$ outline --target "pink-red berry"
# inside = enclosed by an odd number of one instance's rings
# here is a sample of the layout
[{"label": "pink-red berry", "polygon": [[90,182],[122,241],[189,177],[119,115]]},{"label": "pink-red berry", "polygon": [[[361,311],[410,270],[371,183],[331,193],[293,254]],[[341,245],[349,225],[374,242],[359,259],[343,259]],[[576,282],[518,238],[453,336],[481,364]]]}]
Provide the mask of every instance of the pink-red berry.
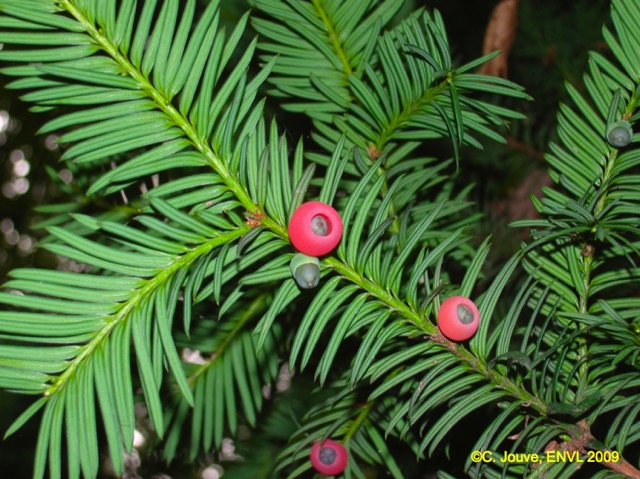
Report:
[{"label": "pink-red berry", "polygon": [[329,205],[318,201],[310,201],[299,206],[293,214],[289,224],[288,233],[293,246],[300,252],[310,256],[324,256],[333,250],[341,240],[343,229],[342,221],[337,211]]},{"label": "pink-red berry", "polygon": [[461,296],[454,296],[445,300],[442,304],[438,313],[438,326],[442,333],[448,338],[453,341],[464,341],[470,339],[476,332],[479,326],[480,318],[479,312],[477,306],[468,298]]},{"label": "pink-red berry", "polygon": [[348,459],[348,453],[345,447],[341,444],[326,438],[322,443],[319,441],[313,444],[310,454],[310,460],[313,466],[319,473],[331,476],[337,475],[343,472],[346,467]]}]

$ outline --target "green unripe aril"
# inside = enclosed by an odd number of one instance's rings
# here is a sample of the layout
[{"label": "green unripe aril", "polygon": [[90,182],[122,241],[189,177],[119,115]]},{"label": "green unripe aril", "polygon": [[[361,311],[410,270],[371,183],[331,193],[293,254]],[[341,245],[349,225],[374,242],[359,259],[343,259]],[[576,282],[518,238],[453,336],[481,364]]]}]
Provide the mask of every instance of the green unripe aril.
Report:
[{"label": "green unripe aril", "polygon": [[620,120],[608,125],[606,134],[607,140],[613,147],[618,148],[625,147],[631,143],[633,133],[630,122],[624,120]]},{"label": "green unripe aril", "polygon": [[318,284],[320,279],[320,263],[318,258],[298,253],[291,259],[290,268],[293,276],[300,288],[307,289],[315,288]]}]

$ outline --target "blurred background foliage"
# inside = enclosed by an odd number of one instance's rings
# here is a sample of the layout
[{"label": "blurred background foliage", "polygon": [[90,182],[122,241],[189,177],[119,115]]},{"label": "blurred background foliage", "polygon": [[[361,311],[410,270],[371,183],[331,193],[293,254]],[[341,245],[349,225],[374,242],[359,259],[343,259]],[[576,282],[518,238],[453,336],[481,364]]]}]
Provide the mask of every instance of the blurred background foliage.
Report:
[{"label": "blurred background foliage", "polygon": [[[494,247],[509,255],[523,237],[507,231],[509,220],[533,215],[529,195],[547,181],[542,157],[546,144],[554,139],[557,105],[566,99],[564,83],[568,81],[582,90],[581,77],[586,68],[589,50],[602,50],[601,27],[608,15],[609,2],[605,0],[519,0],[516,36],[508,58],[508,78],[525,87],[535,101],[506,105],[527,114],[527,120],[514,125],[507,135],[507,145],[487,144],[484,151],[462,150],[462,181],[476,184],[473,198],[485,217],[478,230],[478,236],[494,235]],[[100,214],[114,209],[123,198],[115,197],[112,204],[93,204],[82,194],[83,188],[74,182],[74,172],[59,161],[60,154],[54,134],[38,135],[38,129],[55,111],[35,114],[28,111],[28,105],[20,101],[17,94],[4,88],[8,78],[0,76],[0,236],[0,277],[3,283],[10,269],[28,266],[73,269],[81,268],[36,247],[45,235],[42,227],[57,209],[52,205],[74,203],[87,214]],[[308,391],[314,385],[296,380],[291,387],[284,387],[257,431],[246,431],[222,453],[226,478],[270,477],[274,458],[309,407]],[[457,64],[462,64],[481,55],[485,30],[498,0],[407,0],[403,14],[420,7],[439,9],[443,15]],[[132,472],[140,461],[137,473],[128,477],[200,477],[214,479],[220,475],[220,469],[210,467],[222,458],[208,458],[189,466],[178,461],[168,467],[141,446],[139,458],[132,458]],[[0,461],[3,471],[11,471],[11,478],[30,477],[38,421],[32,421],[0,445]],[[28,404],[22,397],[0,391],[0,430],[4,431],[12,421]],[[270,108],[293,139],[305,134],[306,123],[271,104]],[[249,7],[248,0],[222,0],[223,19],[231,28]],[[444,142],[442,149],[428,154],[447,156],[451,154]],[[430,477],[423,467],[414,477]],[[249,464],[234,460],[239,456],[250,458]],[[415,459],[407,456],[407,463],[415,468]],[[494,260],[500,265],[500,253]],[[282,381],[288,380],[284,371]]]}]

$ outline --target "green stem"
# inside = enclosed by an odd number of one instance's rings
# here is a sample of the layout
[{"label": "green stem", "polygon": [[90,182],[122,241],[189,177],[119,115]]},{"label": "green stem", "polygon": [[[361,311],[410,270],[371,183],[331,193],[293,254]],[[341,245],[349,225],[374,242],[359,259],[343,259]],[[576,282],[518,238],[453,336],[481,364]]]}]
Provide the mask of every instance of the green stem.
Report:
[{"label": "green stem", "polygon": [[126,301],[115,314],[105,320],[105,325],[88,343],[83,346],[81,351],[71,362],[65,371],[54,379],[50,387],[45,391],[44,395],[49,396],[62,388],[74,374],[80,365],[82,365],[86,358],[91,356],[118,324],[128,319],[129,315],[145,298],[150,296],[154,291],[171,279],[173,275],[184,268],[188,268],[194,261],[210,252],[217,247],[239,239],[250,230],[249,226],[244,226],[236,230],[225,233],[192,249],[183,255],[178,257],[176,261],[143,284],[143,286],[136,290],[131,298]]},{"label": "green stem", "polygon": [[243,331],[247,323],[256,316],[259,312],[263,310],[266,303],[267,294],[261,294],[251,302],[249,306],[244,309],[239,319],[234,327],[229,333],[225,334],[224,340],[220,344],[216,346],[216,350],[212,357],[199,367],[188,379],[189,384],[193,385],[199,377],[211,368],[215,362],[224,352],[234,339]]},{"label": "green stem", "polygon": [[[382,130],[377,139],[374,139],[376,150],[382,152],[388,143],[392,138],[394,133],[408,122],[415,113],[431,102],[444,90],[448,88],[448,82],[443,80],[440,84],[429,90],[420,98],[404,108],[404,109],[398,116],[394,117],[387,127]],[[400,232],[400,222],[397,217],[389,228],[394,233]],[[390,215],[396,216],[395,202],[391,201],[389,207]],[[384,196],[389,188],[387,180],[385,180],[382,186],[381,192]],[[387,174],[385,169],[380,167],[379,176]]]},{"label": "green stem", "polygon": [[394,296],[381,286],[362,276],[354,269],[334,258],[327,258],[324,262],[339,274],[368,292],[390,309],[404,318],[432,340],[438,343],[454,355],[470,369],[484,377],[498,389],[502,390],[543,415],[547,415],[547,407],[544,401],[528,392],[495,369],[491,368],[482,360],[461,345],[450,341],[441,334],[436,326],[421,316],[419,312],[412,310],[405,302]]},{"label": "green stem", "polygon": [[266,215],[252,200],[249,194],[243,187],[235,176],[230,172],[225,163],[213,150],[207,140],[199,137],[195,128],[186,117],[173,106],[170,99],[166,97],[159,91],[154,86],[106,37],[96,26],[85,17],[79,9],[68,0],[60,0],[60,5],[64,8],[82,25],[85,30],[104,51],[119,64],[122,69],[140,85],[140,89],[148,95],[156,104],[159,110],[166,114],[185,134],[192,144],[203,156],[214,171],[221,177],[222,181],[233,193],[246,210],[251,213],[257,213],[260,217],[264,216],[263,225],[284,238],[288,237],[286,229]]},{"label": "green stem", "polygon": [[[581,248],[582,260],[582,277],[584,294],[580,296],[579,305],[579,312],[582,314],[587,314],[589,310],[590,288],[593,264],[593,257],[595,250],[590,244],[584,243]],[[581,401],[584,392],[588,387],[589,362],[586,359],[588,352],[589,343],[585,335],[581,335],[578,339],[578,350],[580,365],[578,373],[578,388],[576,392],[576,400]],[[612,148],[602,177],[601,184],[605,190],[594,207],[593,214],[594,218],[599,216],[606,206],[609,199],[609,186],[612,173],[617,161],[618,155],[618,150]],[[581,323],[578,328],[586,333],[588,326]],[[594,228],[599,227],[594,224]],[[568,254],[573,254],[570,250]]]},{"label": "green stem", "polygon": [[[582,259],[582,277],[584,293],[579,300],[579,313],[586,314],[589,308],[590,284],[592,268],[592,254],[589,249],[583,247]],[[588,388],[588,380],[589,366],[588,361],[582,359],[588,355],[588,342],[585,335],[578,336],[578,352],[579,356],[578,361],[582,361],[579,369],[578,388],[576,392],[576,401],[582,400],[583,392]],[[589,326],[581,324],[577,327],[586,332]],[[574,254],[570,250],[567,254]]]},{"label": "green stem", "polygon": [[344,437],[343,443],[346,445],[349,441],[355,434],[362,425],[367,418],[369,414],[372,410],[375,404],[373,401],[369,401],[363,406],[355,419],[351,424],[349,428]]},{"label": "green stem", "polygon": [[331,46],[343,65],[343,72],[347,78],[354,73],[349,61],[349,57],[346,52],[343,45],[340,40],[339,36],[334,27],[334,24],[325,8],[323,0],[311,0],[320,19],[324,24],[330,39]]},{"label": "green stem", "polygon": [[426,91],[424,95],[405,107],[398,115],[391,119],[389,123],[379,134],[377,139],[371,139],[375,142],[377,150],[382,152],[384,148],[393,137],[394,133],[401,128],[418,112],[423,108],[432,102],[445,90],[449,89],[449,81],[445,79],[436,85]]},{"label": "green stem", "polygon": [[[375,149],[376,154],[381,154],[393,136],[393,134],[410,120],[412,116],[448,88],[449,84],[448,80],[443,80],[440,84],[429,90],[424,95],[405,107],[399,115],[391,119],[388,125],[378,134],[377,138],[363,138],[365,143],[370,142]],[[343,66],[342,72],[347,86],[349,76],[355,73],[351,65],[350,59],[341,42],[333,21],[326,10],[324,4],[324,0],[311,0],[314,6],[318,16],[325,26],[332,49],[339,59]],[[392,233],[398,233],[400,229],[400,221],[396,218],[389,228]],[[391,217],[397,216],[397,211],[392,200],[389,205],[389,213]],[[381,188],[381,196],[385,195],[389,189],[386,179]],[[382,166],[378,172],[378,176],[386,175],[386,170]],[[360,103],[356,99],[352,97],[353,102]],[[367,105],[359,105],[365,107]]]}]

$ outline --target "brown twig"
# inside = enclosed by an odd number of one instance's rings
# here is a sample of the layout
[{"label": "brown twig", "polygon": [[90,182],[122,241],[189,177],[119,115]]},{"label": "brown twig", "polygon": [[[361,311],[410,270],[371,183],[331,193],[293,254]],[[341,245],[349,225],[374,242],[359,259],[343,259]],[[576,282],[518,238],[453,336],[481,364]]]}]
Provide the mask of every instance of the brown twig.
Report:
[{"label": "brown twig", "polygon": [[497,50],[502,50],[501,54],[482,65],[479,72],[484,74],[506,78],[508,71],[507,58],[516,36],[518,17],[518,0],[501,0],[494,9],[486,29],[483,45],[483,54],[485,55]]},{"label": "brown twig", "polygon": [[[595,439],[591,433],[587,421],[581,421],[576,424],[579,434],[574,436],[570,441],[566,441],[560,444],[555,441],[551,441],[544,450],[580,451],[580,453],[587,454],[587,444]],[[627,461],[620,455],[618,462],[601,461],[600,464],[615,472],[623,474],[633,479],[640,479],[640,471]],[[601,452],[613,452],[607,449]]]},{"label": "brown twig", "polygon": [[535,159],[539,161],[544,161],[544,153],[518,140],[511,136],[507,135],[505,137],[508,146],[524,153],[528,156]]},{"label": "brown twig", "polygon": [[602,462],[601,464],[615,472],[623,474],[631,478],[636,479],[640,479],[640,471],[623,458],[621,457],[618,462]]}]

